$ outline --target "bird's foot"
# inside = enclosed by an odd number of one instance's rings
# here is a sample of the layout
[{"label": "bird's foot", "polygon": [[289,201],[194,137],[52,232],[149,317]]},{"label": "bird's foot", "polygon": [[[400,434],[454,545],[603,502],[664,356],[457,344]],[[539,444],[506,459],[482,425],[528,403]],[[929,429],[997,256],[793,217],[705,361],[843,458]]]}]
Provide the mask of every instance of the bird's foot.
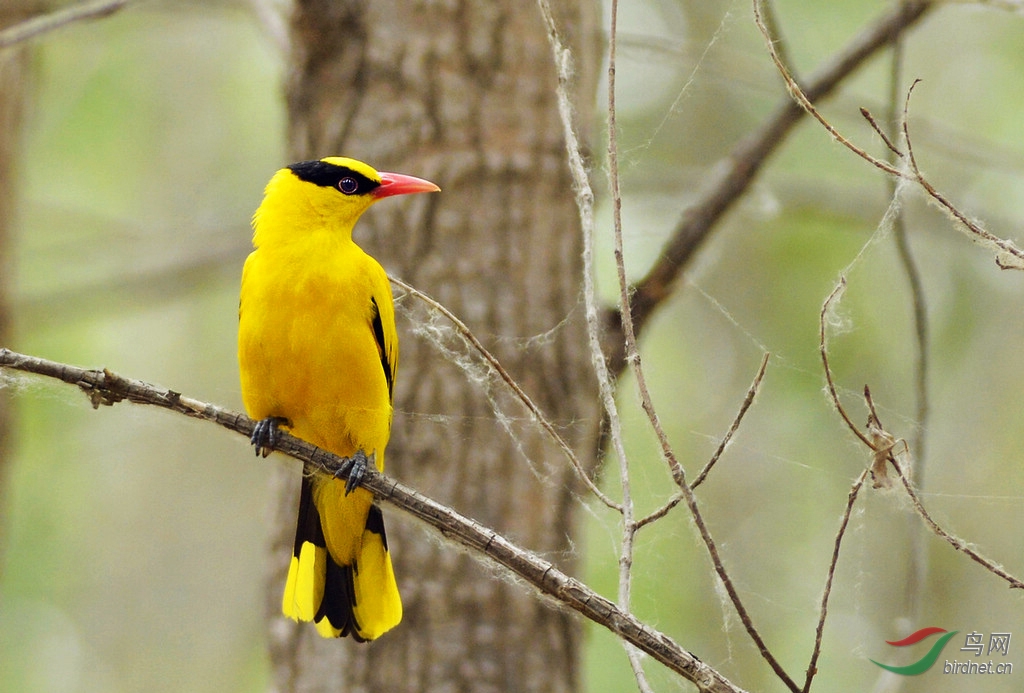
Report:
[{"label": "bird's foot", "polygon": [[344,458],[342,463],[338,470],[333,475],[337,479],[345,480],[345,494],[348,495],[360,485],[366,473],[368,465],[373,461],[373,455],[367,456],[364,451],[360,449],[355,454],[350,457]]},{"label": "bird's foot", "polygon": [[255,449],[255,454],[258,456],[266,457],[276,448],[281,436],[280,425],[290,426],[289,420],[283,417],[270,416],[259,421],[255,425],[250,440]]}]

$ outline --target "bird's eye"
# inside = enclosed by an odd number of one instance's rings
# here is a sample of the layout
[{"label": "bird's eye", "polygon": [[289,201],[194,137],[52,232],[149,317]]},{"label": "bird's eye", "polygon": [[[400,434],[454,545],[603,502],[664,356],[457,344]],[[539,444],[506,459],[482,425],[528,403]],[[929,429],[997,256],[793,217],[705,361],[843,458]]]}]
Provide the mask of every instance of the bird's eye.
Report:
[{"label": "bird's eye", "polygon": [[358,183],[353,177],[345,177],[340,180],[337,185],[338,189],[343,193],[347,195],[354,194],[358,188]]}]

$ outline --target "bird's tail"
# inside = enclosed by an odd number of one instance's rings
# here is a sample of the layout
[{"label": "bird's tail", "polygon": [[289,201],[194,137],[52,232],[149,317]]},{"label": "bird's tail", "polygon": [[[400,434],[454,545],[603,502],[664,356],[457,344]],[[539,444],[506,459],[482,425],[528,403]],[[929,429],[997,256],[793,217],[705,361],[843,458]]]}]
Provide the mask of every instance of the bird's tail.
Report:
[{"label": "bird's tail", "polygon": [[[296,621],[314,621],[318,632],[325,637],[341,637],[350,635],[357,641],[373,640],[399,623],[402,617],[402,606],[387,545],[382,513],[376,505],[369,505],[363,530],[354,545],[353,560],[338,562],[327,547],[319,505],[322,512],[332,512],[331,503],[323,502],[335,493],[319,494],[314,504],[313,480],[304,477],[302,488],[294,549],[283,598],[283,613]],[[336,485],[343,490],[343,482],[328,481],[333,492]],[[342,496],[339,500],[343,503],[352,498]]]}]

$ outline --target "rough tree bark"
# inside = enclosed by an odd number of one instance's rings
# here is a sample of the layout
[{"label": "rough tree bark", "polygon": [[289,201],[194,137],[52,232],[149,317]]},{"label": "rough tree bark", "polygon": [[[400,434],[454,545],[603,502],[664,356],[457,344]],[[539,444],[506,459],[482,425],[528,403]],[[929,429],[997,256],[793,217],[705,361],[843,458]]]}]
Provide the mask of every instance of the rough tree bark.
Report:
[{"label": "rough tree bark", "polygon": [[[300,159],[343,153],[376,166],[429,178],[442,186],[442,194],[377,206],[360,222],[355,237],[392,273],[443,302],[469,325],[557,424],[574,447],[592,461],[598,410],[584,332],[580,288],[581,240],[554,97],[555,75],[545,31],[536,5],[508,0],[473,0],[451,4],[391,1],[297,0],[291,22],[293,46],[286,87],[292,157]],[[577,691],[581,626],[577,618],[557,610],[392,513],[386,513],[392,552],[405,604],[405,621],[394,631],[370,645],[321,640],[309,625],[295,625],[277,616],[293,530],[298,475],[296,470],[281,475],[268,598],[275,688],[281,691],[346,690],[417,691]],[[388,472],[548,557],[572,574],[578,482],[567,461],[485,371],[464,372],[444,350],[466,353],[454,336],[421,305],[397,291],[401,345],[393,439],[388,450]],[[595,6],[585,0],[560,8],[567,41],[576,49],[579,104],[591,103],[600,46]],[[495,416],[495,403],[510,417]]]}]

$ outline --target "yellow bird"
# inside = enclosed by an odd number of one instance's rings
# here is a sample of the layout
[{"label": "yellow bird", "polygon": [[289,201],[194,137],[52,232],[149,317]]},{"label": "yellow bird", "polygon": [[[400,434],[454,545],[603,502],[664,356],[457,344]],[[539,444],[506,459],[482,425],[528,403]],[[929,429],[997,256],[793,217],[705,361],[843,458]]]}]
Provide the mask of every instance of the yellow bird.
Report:
[{"label": "yellow bird", "polygon": [[284,614],[296,621],[313,621],[323,637],[351,636],[358,641],[373,640],[399,623],[402,606],[387,545],[382,516],[369,491],[357,487],[361,474],[372,461],[382,471],[392,418],[392,393],[398,353],[392,294],[384,268],[352,241],[353,227],[362,213],[378,200],[395,195],[439,191],[438,185],[418,178],[378,171],[354,159],[332,157],[297,163],[278,171],[266,186],[264,198],[253,218],[253,246],[243,270],[239,311],[239,361],[243,401],[249,416],[259,422],[251,440],[258,454],[268,455],[275,444],[279,425],[298,437],[351,461],[343,478],[303,476],[295,541],[282,604]]}]

